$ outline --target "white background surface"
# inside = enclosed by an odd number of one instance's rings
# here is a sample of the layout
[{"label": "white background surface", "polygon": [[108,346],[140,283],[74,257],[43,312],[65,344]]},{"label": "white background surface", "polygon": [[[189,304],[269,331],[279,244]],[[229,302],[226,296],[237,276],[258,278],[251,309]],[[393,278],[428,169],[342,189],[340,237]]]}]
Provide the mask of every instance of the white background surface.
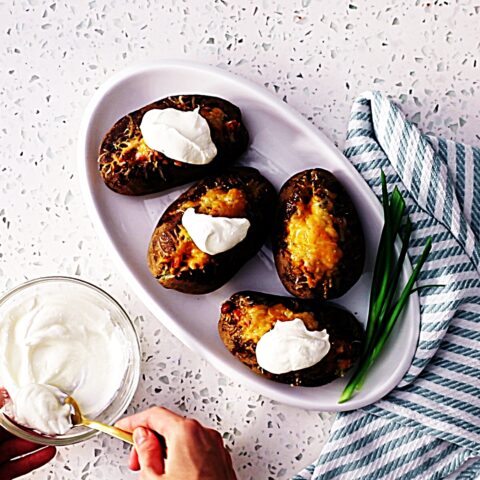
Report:
[{"label": "white background surface", "polygon": [[[131,411],[157,403],[185,412],[221,430],[231,448],[240,479],[287,478],[317,456],[328,432],[330,416],[278,405],[232,382],[180,344],[143,307],[114,268],[89,221],[80,194],[75,167],[75,141],[82,110],[97,86],[115,71],[138,62],[168,58],[184,58],[220,66],[263,85],[301,112],[339,145],[343,144],[351,101],[363,90],[377,88],[395,96],[411,119],[418,121],[424,130],[460,140],[479,143],[479,80],[480,67],[478,31],[480,4],[467,1],[327,1],[185,1],[43,1],[4,2],[0,4],[0,146],[0,290],[7,289],[28,278],[51,274],[77,275],[109,290],[125,307],[134,319],[143,341],[143,377]],[[54,463],[30,477],[38,479],[131,479],[126,469],[127,449],[116,441],[101,437],[81,445],[60,450]]]}]

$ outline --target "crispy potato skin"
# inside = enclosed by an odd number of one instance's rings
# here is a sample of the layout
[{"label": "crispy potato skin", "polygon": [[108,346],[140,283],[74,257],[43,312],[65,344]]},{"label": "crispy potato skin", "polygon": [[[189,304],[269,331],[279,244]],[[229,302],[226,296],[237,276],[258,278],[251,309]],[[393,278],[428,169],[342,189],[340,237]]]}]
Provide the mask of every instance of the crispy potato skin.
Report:
[{"label": "crispy potato skin", "polygon": [[[245,167],[239,167],[230,169],[221,175],[208,177],[191,187],[169,206],[160,219],[153,233],[148,250],[148,264],[151,272],[163,287],[194,295],[208,293],[221,287],[252,257],[256,254],[263,244],[269,232],[276,205],[276,193],[273,187],[256,169]],[[195,208],[196,212],[218,216],[247,218],[251,224],[245,239],[228,251],[212,256],[200,251],[189,237],[181,222],[183,212],[190,207]]]},{"label": "crispy potato skin", "polygon": [[[306,386],[311,387],[323,385],[343,376],[359,358],[363,347],[364,333],[362,326],[351,313],[333,304],[314,302],[250,291],[237,292],[222,304],[218,328],[220,337],[230,352],[256,373],[272,380],[294,386]],[[283,374],[273,374],[260,368],[256,359],[255,349],[261,335],[257,335],[258,332],[265,333],[272,328],[277,320],[283,321],[301,317],[308,330],[327,330],[331,346],[330,351],[320,362],[308,368]]]},{"label": "crispy potato skin", "polygon": [[[150,104],[123,117],[117,121],[104,138],[99,151],[98,164],[101,175],[106,185],[115,192],[128,195],[142,195],[159,192],[198,179],[227,167],[246,149],[249,139],[248,132],[243,124],[240,109],[228,101],[216,97],[201,95],[179,95],[165,98]],[[185,111],[190,111],[200,107],[199,113],[208,121],[212,140],[215,144],[218,152],[215,158],[207,165],[194,165],[173,160],[159,152],[151,149],[145,144],[139,127],[144,114],[151,109],[173,108]]]},{"label": "crispy potato skin", "polygon": [[362,274],[365,256],[364,235],[356,210],[349,196],[333,174],[325,170],[317,168],[300,172],[289,179],[283,186],[280,192],[278,208],[272,237],[275,262],[278,274],[284,286],[291,294],[304,299],[330,299],[339,297],[349,290],[357,281]]}]

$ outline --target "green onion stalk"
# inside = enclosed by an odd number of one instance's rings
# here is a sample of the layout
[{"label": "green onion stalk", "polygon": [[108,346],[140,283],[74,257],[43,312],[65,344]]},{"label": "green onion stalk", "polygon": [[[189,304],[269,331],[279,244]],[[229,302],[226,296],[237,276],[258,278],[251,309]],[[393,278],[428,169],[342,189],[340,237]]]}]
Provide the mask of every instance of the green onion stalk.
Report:
[{"label": "green onion stalk", "polygon": [[[384,224],[381,235],[374,268],[369,304],[368,316],[364,347],[359,363],[342,394],[339,403],[348,402],[356,392],[361,390],[370,369],[380,355],[393,329],[411,294],[420,288],[413,287],[432,247],[432,238],[428,237],[423,250],[406,284],[398,295],[400,279],[406,256],[412,229],[410,220],[403,221],[405,216],[405,202],[399,190],[396,186],[390,196],[388,194],[385,173],[381,170],[382,198],[384,217]],[[398,258],[396,258],[395,244],[398,237],[400,237],[402,245]]]}]

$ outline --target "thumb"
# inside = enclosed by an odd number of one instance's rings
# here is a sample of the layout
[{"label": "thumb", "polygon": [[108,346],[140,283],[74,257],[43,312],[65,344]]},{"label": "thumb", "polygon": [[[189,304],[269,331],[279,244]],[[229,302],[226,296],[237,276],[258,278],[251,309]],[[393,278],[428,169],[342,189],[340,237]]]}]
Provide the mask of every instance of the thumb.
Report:
[{"label": "thumb", "polygon": [[158,439],[154,432],[144,427],[137,427],[133,433],[133,437],[135,448],[137,452],[141,472],[150,478],[164,474],[164,468],[162,448]]}]

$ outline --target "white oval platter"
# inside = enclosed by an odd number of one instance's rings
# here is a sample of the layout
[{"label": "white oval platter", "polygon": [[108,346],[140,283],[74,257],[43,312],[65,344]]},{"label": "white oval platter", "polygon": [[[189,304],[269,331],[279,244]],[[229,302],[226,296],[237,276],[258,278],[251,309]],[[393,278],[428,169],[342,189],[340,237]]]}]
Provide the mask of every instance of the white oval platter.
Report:
[{"label": "white oval platter", "polygon": [[[165,208],[188,187],[183,186],[162,194],[139,197],[122,196],[109,190],[103,183],[97,169],[97,153],[103,136],[119,117],[168,95],[192,93],[213,95],[227,99],[240,107],[251,138],[251,145],[239,163],[255,167],[270,180],[277,189],[293,174],[307,168],[320,167],[332,171],[345,187],[353,199],[364,227],[367,249],[364,273],[358,283],[337,302],[352,311],[365,324],[374,259],[383,220],[381,206],[365,182],[344,156],[322,133],[290,107],[263,88],[222,70],[198,64],[175,61],[168,61],[134,67],[119,73],[106,81],[93,96],[85,112],[79,133],[78,152],[79,173],[85,200],[93,223],[120,270],[136,293],[157,319],[185,344],[231,378],[266,396],[289,405],[321,411],[341,411],[355,409],[375,402],[396,386],[410,365],[417,344],[419,325],[419,302],[416,294],[410,296],[409,302],[378,362],[371,371],[362,391],[346,404],[339,404],[338,399],[346,383],[346,377],[320,387],[291,387],[265,379],[253,373],[227,351],[217,332],[220,304],[234,292],[247,289],[282,295],[287,295],[276,274],[270,249],[266,246],[225,286],[208,295],[189,295],[163,289],[151,275],[146,265],[146,253],[151,234]],[[411,269],[409,265],[403,272],[404,283]]]}]

